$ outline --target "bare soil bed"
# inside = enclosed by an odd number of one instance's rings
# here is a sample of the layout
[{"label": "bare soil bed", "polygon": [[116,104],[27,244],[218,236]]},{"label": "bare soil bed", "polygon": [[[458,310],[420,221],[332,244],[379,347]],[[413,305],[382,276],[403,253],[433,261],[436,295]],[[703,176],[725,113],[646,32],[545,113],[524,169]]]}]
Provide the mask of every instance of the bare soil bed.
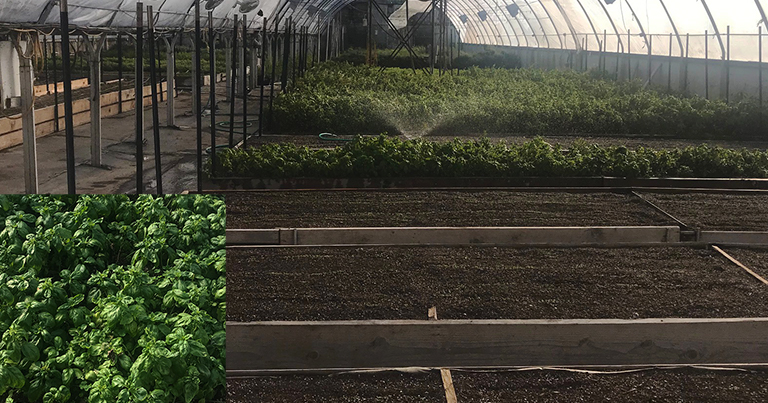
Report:
[{"label": "bare soil bed", "polygon": [[227,318],[233,321],[407,319],[426,319],[428,307],[435,306],[443,319],[536,319],[708,317],[763,317],[768,315],[768,288],[712,250],[673,247],[599,249],[595,248],[524,249],[472,246],[468,247],[324,247],[228,249],[228,284]]},{"label": "bare soil bed", "polygon": [[[607,401],[636,402],[762,402],[768,400],[768,372],[764,370],[738,371],[725,371],[686,368],[682,369],[660,369],[620,374],[592,374],[545,370],[517,372],[499,372],[487,373],[452,371],[455,390],[460,402],[488,403],[493,402],[584,402]],[[440,375],[434,371],[429,373],[409,374],[392,373],[325,375],[297,375],[274,377],[260,377],[228,380],[228,402],[345,402],[445,402]]]},{"label": "bare soil bed", "polygon": [[642,195],[689,226],[704,230],[743,231],[768,231],[768,195],[737,195],[715,194],[655,194],[649,193]]},{"label": "bare soil bed", "polygon": [[596,226],[677,225],[635,196],[609,193],[591,193],[482,191],[274,191],[270,192],[247,192],[227,194],[227,212],[228,228],[322,227],[450,226]]},{"label": "bare soil bed", "polygon": [[763,249],[743,248],[728,248],[727,253],[755,272],[762,277],[768,279],[768,250]]}]

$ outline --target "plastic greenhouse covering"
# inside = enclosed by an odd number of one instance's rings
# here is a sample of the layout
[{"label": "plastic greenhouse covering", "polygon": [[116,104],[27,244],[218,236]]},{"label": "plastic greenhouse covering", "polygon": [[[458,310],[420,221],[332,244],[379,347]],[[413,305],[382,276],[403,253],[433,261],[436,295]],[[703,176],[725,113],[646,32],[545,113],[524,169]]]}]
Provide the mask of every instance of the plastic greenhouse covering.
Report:
[{"label": "plastic greenhouse covering", "polygon": [[[757,61],[759,56],[759,29],[766,35],[766,13],[768,0],[447,0],[446,14],[459,33],[463,43],[577,50],[601,50],[609,52],[648,54],[682,56],[703,58]],[[218,27],[230,25],[235,14],[245,14],[251,28],[260,28],[264,17],[269,17],[270,30],[276,20],[282,25],[290,17],[297,26],[308,26],[311,33],[325,28],[330,20],[351,0],[201,0],[203,24],[207,24],[208,10],[212,10]],[[135,24],[136,0],[69,0],[70,25],[85,28],[129,28]],[[59,12],[57,0],[0,0],[0,24],[20,27],[58,25]],[[159,28],[177,29],[193,27],[194,0],[144,0],[145,6],[152,6],[159,15],[156,24]],[[411,15],[429,8],[429,1],[408,0]],[[405,26],[405,8],[400,6],[391,16],[397,27]],[[768,43],[764,43],[763,51],[768,50]]]}]

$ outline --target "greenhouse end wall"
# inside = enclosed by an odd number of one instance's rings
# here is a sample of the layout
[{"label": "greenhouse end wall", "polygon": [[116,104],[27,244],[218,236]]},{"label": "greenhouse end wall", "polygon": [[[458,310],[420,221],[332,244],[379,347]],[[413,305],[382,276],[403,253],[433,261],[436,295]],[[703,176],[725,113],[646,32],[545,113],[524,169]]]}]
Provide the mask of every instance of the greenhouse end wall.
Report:
[{"label": "greenhouse end wall", "polygon": [[[760,71],[762,64],[757,62],[711,60],[653,55],[651,59],[651,85],[655,88],[684,92],[714,99],[736,99],[740,94],[757,98],[760,94]],[[589,51],[585,51],[469,44],[461,43],[462,52],[475,53],[491,50],[497,52],[514,54],[520,57],[523,67],[547,69],[571,69],[579,71],[602,70],[615,75],[620,80],[626,80],[631,69],[631,78],[647,83],[649,74],[649,55]],[[763,66],[762,82],[764,90],[768,84],[768,73]]]}]

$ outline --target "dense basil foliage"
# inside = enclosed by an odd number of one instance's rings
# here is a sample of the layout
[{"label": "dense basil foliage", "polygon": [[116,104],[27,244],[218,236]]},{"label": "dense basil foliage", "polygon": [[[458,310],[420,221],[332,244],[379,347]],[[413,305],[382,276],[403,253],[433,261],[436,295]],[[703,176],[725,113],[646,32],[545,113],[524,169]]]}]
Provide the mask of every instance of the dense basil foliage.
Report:
[{"label": "dense basil foliage", "polygon": [[209,402],[225,398],[225,206],[222,199],[214,196],[41,196],[0,196],[0,382],[0,394],[6,402]]},{"label": "dense basil foliage", "polygon": [[274,103],[275,130],[285,132],[353,134],[408,133],[456,135],[488,133],[559,134],[662,134],[693,138],[717,137],[728,138],[751,138],[768,136],[768,125],[761,125],[761,111],[755,99],[732,100],[730,104],[721,101],[667,94],[644,87],[641,81],[619,82],[602,77],[597,73],[580,73],[572,71],[545,71],[534,69],[489,69],[471,68],[458,75],[430,75],[405,69],[388,69],[382,72],[375,68],[336,63],[325,63],[310,71],[288,92],[277,97]]},{"label": "dense basil foliage", "polygon": [[681,149],[655,150],[641,147],[633,150],[622,147],[605,147],[578,141],[567,150],[558,145],[552,146],[539,138],[520,145],[493,143],[486,138],[476,141],[463,141],[458,139],[445,143],[418,140],[402,141],[396,138],[381,136],[368,138],[360,138],[342,147],[315,150],[290,144],[269,144],[256,148],[228,150],[218,154],[217,176],[226,177],[280,178],[303,177],[338,178],[427,177],[566,177],[605,176],[630,177],[743,177],[768,178],[768,152],[756,150],[733,150],[705,145]]}]

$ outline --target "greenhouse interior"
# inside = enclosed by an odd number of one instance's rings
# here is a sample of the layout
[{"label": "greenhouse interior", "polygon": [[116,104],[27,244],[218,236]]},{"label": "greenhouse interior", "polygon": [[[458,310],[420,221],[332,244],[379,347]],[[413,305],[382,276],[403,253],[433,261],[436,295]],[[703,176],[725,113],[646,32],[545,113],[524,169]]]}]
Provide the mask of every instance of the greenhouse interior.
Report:
[{"label": "greenhouse interior", "polygon": [[768,398],[768,112],[764,96],[768,35],[767,0],[0,0],[0,400],[15,402],[525,402],[766,402]]}]

